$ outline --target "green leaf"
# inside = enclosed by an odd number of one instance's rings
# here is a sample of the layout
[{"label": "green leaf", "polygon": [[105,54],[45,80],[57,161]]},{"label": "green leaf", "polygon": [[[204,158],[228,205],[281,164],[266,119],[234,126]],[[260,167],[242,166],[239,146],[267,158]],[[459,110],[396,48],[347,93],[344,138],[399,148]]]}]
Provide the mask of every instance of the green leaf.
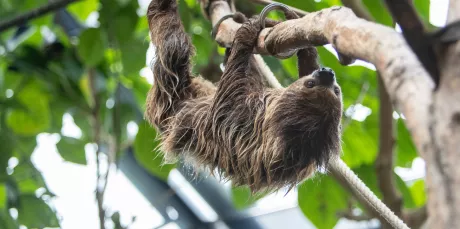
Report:
[{"label": "green leaf", "polygon": [[205,66],[203,65],[208,65],[210,61],[210,57],[213,50],[215,46],[214,42],[213,42],[206,37],[201,35],[194,34],[192,37],[193,44],[195,45],[197,50],[201,50],[193,57],[194,63],[195,61],[197,65]]},{"label": "green leaf", "polygon": [[127,41],[120,46],[122,63],[123,63],[123,72],[127,75],[136,74],[138,75],[140,70],[146,65],[145,59],[146,57],[146,52],[149,44],[139,39],[131,39],[133,40]]},{"label": "green leaf", "polygon": [[331,176],[322,176],[318,179],[308,179],[300,185],[298,192],[298,201],[300,209],[317,228],[326,229],[332,229],[339,220],[336,214],[340,211],[347,209],[347,202],[349,195]]},{"label": "green leaf", "polygon": [[7,123],[10,128],[16,133],[22,135],[35,135],[48,129],[50,124],[49,96],[41,90],[40,86],[36,83],[32,82],[26,85],[17,96],[17,99],[21,104],[27,108],[27,111],[15,109],[8,115]]},{"label": "green leaf", "polygon": [[0,129],[0,179],[2,179],[2,180],[7,176],[6,169],[8,165],[9,160],[13,154],[13,148],[14,148],[12,140],[11,142],[11,137],[7,131]]},{"label": "green leaf", "polygon": [[80,35],[79,43],[77,47],[77,52],[82,61],[89,67],[93,67],[99,64],[104,58],[104,53],[106,49],[106,42],[101,30],[98,28],[90,28],[83,31]]},{"label": "green leaf", "polygon": [[420,16],[424,23],[429,24],[430,14],[430,0],[413,0],[413,3],[417,12],[418,15]]},{"label": "green leaf", "polygon": [[395,174],[396,176],[396,185],[400,192],[403,198],[404,202],[404,207],[407,208],[415,208],[416,206],[414,200],[412,196],[411,190],[408,188],[407,184],[403,181],[399,175]]},{"label": "green leaf", "polygon": [[62,135],[60,140],[56,145],[57,149],[61,156],[64,160],[78,164],[86,165],[85,146],[86,142],[82,141],[82,140],[70,137],[63,136]]},{"label": "green leaf", "polygon": [[146,103],[145,99],[149,90],[150,90],[151,86],[147,81],[146,79],[142,77],[136,76],[131,79],[132,81],[132,90],[135,96],[137,103],[139,107],[144,108]]},{"label": "green leaf", "polygon": [[175,164],[163,164],[163,154],[157,150],[160,141],[156,140],[157,134],[154,128],[150,126],[147,122],[143,122],[139,124],[139,128],[134,144],[134,153],[135,157],[140,164],[152,174],[158,177],[158,178],[166,180],[168,176],[170,171],[175,168]]},{"label": "green leaf", "polygon": [[367,0],[363,0],[364,5],[365,5],[375,20],[379,23],[384,25],[391,26],[393,25],[393,20],[387,9],[387,8],[383,1]]},{"label": "green leaf", "polygon": [[59,222],[54,211],[41,199],[37,198],[34,194],[24,194],[26,195],[21,195],[19,199],[20,203],[18,209],[18,219],[19,223],[28,227],[29,228],[60,227]]},{"label": "green leaf", "polygon": [[397,122],[397,133],[396,150],[397,154],[396,161],[396,166],[407,167],[411,167],[412,161],[418,156],[417,151],[414,144],[410,134],[405,125],[403,119],[398,119]]},{"label": "green leaf", "polygon": [[415,181],[409,189],[410,189],[411,195],[415,205],[415,207],[420,207],[426,204],[426,200],[427,196],[425,188],[425,181],[421,179],[416,181]]},{"label": "green leaf", "polygon": [[7,192],[6,185],[4,183],[0,183],[0,209],[2,209],[6,207],[7,199]]},{"label": "green leaf", "polygon": [[17,222],[12,218],[7,209],[0,209],[0,228],[5,229],[19,229],[19,226]]},{"label": "green leaf", "polygon": [[87,18],[92,12],[97,11],[99,3],[99,1],[95,0],[87,0],[83,1],[79,1],[69,5],[66,9],[74,15],[75,15],[82,21],[86,20]]},{"label": "green leaf", "polygon": [[[139,18],[136,12],[136,4],[131,4],[127,6],[120,9],[117,14],[113,19],[112,25],[117,25],[112,27],[113,30],[108,30],[114,32],[116,38],[119,44],[120,45],[124,45],[129,42],[133,43],[132,42],[132,38],[138,22]],[[138,43],[134,44],[130,48],[134,48],[138,45],[142,47],[143,41]]]},{"label": "green leaf", "polygon": [[27,193],[34,194],[37,189],[42,188],[47,188],[44,180],[41,173],[33,166],[32,162],[28,161],[21,161],[14,169],[12,176],[16,182],[17,187],[21,193]]},{"label": "green leaf", "polygon": [[248,207],[255,203],[258,200],[264,197],[267,193],[263,192],[252,194],[250,188],[247,186],[240,186],[236,187],[232,187],[231,191],[232,199],[234,206],[238,209],[243,209]]},{"label": "green leaf", "polygon": [[342,138],[343,144],[342,142],[343,154],[342,158],[346,163],[346,164],[352,168],[360,167],[363,164],[372,164],[375,160],[377,153],[378,144],[376,140],[378,136],[369,134],[368,130],[364,124],[364,123],[356,121],[351,121],[349,125],[345,130]]}]

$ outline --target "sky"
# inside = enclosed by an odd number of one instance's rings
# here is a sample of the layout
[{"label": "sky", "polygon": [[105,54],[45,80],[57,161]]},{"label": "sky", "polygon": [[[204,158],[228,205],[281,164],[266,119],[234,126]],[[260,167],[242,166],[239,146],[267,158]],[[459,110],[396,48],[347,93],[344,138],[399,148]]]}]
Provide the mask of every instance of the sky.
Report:
[{"label": "sky", "polygon": [[[61,225],[63,229],[99,229],[97,207],[94,196],[94,188],[96,184],[96,170],[94,152],[94,147],[90,145],[85,146],[88,165],[84,166],[66,162],[61,158],[55,146],[60,138],[58,134],[40,134],[37,138],[38,145],[32,156],[32,161],[42,173],[49,188],[58,196],[49,203],[56,210],[61,219]],[[165,221],[162,217],[139,192],[123,174],[112,168],[104,201],[109,213],[120,210],[122,224],[128,224],[133,216],[137,217],[136,222],[130,226],[130,229],[138,229],[153,228],[161,225]],[[266,213],[285,208],[297,207],[297,193],[293,191],[286,196],[282,193],[271,195],[261,200],[248,211],[254,215]],[[431,0],[430,11],[430,22],[434,25],[442,27],[445,23],[448,0]],[[413,163],[412,168],[396,168],[396,172],[405,180],[410,180],[425,177],[425,164],[422,158],[417,158]],[[81,136],[81,132],[70,115],[64,115],[62,135],[76,137]],[[362,120],[372,112],[361,105],[352,117],[357,120]],[[152,73],[149,68],[145,68],[139,73],[153,83]],[[202,206],[208,217],[214,218],[212,210],[207,209],[197,196],[197,206]],[[136,123],[132,122],[127,127],[131,136],[135,136],[137,129]],[[139,0],[143,13],[151,0]],[[94,15],[86,22],[90,25],[94,25],[98,15]],[[373,68],[370,64],[361,61],[355,64]],[[173,224],[168,224],[163,229],[174,229],[178,227]],[[13,158],[10,162],[10,167],[14,167],[18,160]],[[345,228],[346,222],[340,222],[336,228]],[[151,50],[147,55],[147,63],[151,61],[152,55]],[[170,209],[170,217],[175,219],[174,209]],[[191,187],[180,187],[189,193]],[[182,178],[174,172],[175,180]],[[108,223],[108,229],[113,226]],[[107,164],[102,166],[107,168]]]}]

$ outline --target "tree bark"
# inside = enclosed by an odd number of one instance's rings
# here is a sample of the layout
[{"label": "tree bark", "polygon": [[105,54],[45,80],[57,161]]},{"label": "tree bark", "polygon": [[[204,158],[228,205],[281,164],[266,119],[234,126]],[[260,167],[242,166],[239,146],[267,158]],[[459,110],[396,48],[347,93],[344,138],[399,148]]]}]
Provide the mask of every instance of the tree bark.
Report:
[{"label": "tree bark", "polygon": [[[433,144],[428,146],[427,164],[428,212],[430,217],[427,228],[460,228],[460,169],[458,169],[458,161],[460,161],[460,69],[459,65],[460,55],[460,42],[457,41],[451,44],[441,45],[439,52],[439,68],[441,72],[441,78],[438,90],[434,93],[432,106],[430,108],[430,136]],[[460,19],[460,2],[456,1],[450,1],[447,23]]]}]

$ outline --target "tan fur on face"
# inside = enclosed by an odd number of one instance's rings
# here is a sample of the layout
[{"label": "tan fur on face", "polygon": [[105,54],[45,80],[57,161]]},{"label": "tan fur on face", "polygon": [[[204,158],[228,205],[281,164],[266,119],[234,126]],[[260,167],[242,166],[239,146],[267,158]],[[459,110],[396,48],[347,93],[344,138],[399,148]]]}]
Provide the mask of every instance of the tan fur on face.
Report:
[{"label": "tan fur on face", "polygon": [[228,178],[238,185],[249,185],[253,192],[264,188],[277,189],[286,186],[292,186],[311,175],[319,167],[325,167],[330,158],[338,155],[340,151],[340,121],[342,110],[341,94],[334,94],[339,85],[306,87],[306,81],[317,79],[311,75],[303,77],[285,89],[271,89],[266,87],[260,74],[254,71],[252,51],[260,28],[252,21],[244,24],[236,35],[222,78],[217,87],[202,79],[190,77],[190,57],[194,51],[189,38],[183,30],[174,0],[153,0],[149,7],[148,16],[152,40],[156,48],[157,61],[153,65],[155,83],[148,95],[146,117],[161,133],[162,149],[167,159],[173,160],[179,157],[189,159],[196,165],[218,170],[224,178]]}]

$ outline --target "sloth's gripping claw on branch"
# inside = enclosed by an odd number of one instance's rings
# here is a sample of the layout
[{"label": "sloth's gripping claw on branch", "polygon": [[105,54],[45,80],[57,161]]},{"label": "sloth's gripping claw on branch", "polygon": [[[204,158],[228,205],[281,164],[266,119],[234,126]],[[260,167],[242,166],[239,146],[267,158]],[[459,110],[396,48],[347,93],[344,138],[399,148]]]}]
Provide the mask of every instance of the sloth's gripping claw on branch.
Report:
[{"label": "sloth's gripping claw on branch", "polygon": [[[313,46],[311,46],[297,51],[298,63],[299,78],[306,76],[310,74],[315,70],[320,68],[319,64],[317,60],[318,58],[318,54],[316,48]],[[263,22],[271,11],[279,9],[284,13],[287,20],[296,19],[300,17],[286,5],[281,3],[272,3],[263,8],[261,13],[259,19],[263,29],[265,24]],[[272,53],[275,57],[282,59],[288,58],[294,54],[295,50],[289,53],[283,54]]]}]

